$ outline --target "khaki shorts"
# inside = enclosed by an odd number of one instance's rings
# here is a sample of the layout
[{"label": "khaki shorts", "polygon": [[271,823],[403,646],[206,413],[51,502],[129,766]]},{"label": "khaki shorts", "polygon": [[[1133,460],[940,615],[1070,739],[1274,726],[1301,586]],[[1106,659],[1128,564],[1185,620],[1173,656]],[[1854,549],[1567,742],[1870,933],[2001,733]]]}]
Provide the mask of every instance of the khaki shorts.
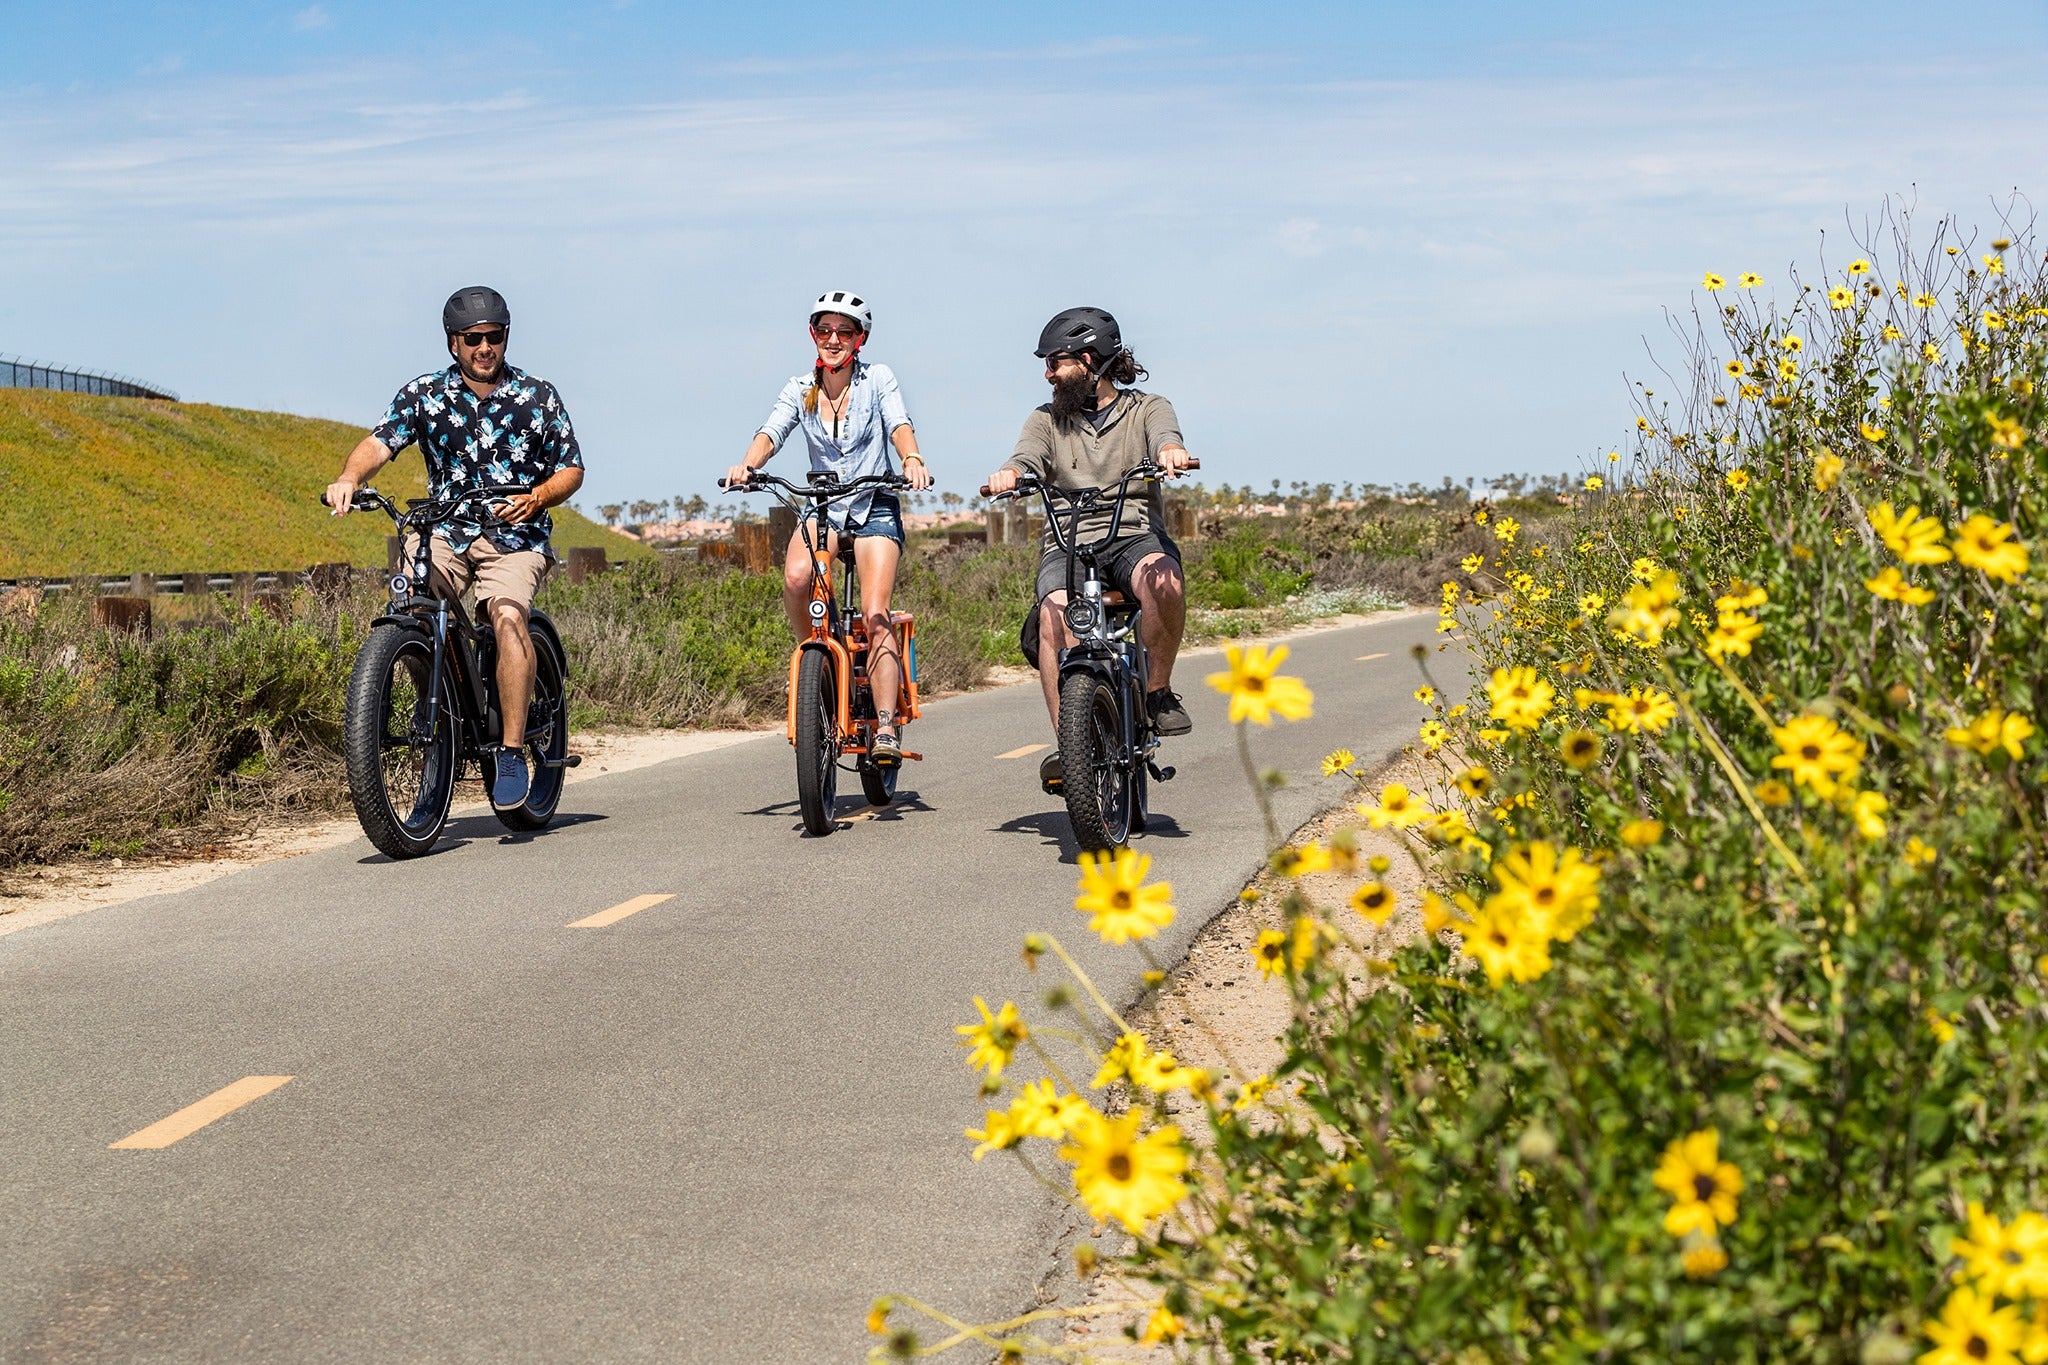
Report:
[{"label": "khaki shorts", "polygon": [[[541,551],[502,551],[481,535],[459,552],[437,535],[430,540],[435,590],[457,599],[473,589],[479,603],[502,597],[530,610],[538,590],[553,563]],[[410,563],[413,541],[408,535],[406,557]]]}]

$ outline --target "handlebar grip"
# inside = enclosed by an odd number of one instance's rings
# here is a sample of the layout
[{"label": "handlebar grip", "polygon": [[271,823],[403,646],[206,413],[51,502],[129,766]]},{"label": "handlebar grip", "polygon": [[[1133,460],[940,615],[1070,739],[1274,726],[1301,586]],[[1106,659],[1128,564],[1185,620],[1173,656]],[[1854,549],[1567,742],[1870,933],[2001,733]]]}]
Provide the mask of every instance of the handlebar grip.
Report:
[{"label": "handlebar grip", "polygon": [[1185,468],[1189,470],[1197,470],[1201,468],[1201,463],[1198,457],[1190,456],[1186,463]]},{"label": "handlebar grip", "polygon": [[979,496],[986,497],[994,496],[989,485],[983,483],[979,489]]}]

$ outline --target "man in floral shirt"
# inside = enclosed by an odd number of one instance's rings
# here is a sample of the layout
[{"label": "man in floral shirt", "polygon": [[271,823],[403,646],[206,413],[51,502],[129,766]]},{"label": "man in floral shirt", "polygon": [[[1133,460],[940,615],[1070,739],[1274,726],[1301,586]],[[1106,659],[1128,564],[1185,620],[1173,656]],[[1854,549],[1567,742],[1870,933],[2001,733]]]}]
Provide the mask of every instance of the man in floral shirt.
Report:
[{"label": "man in floral shirt", "polygon": [[443,319],[453,366],[418,377],[398,392],[381,422],[354,449],[324,499],[337,516],[347,513],[356,490],[407,445],[418,445],[426,462],[431,497],[444,500],[470,488],[517,484],[527,489],[495,505],[496,519],[487,520],[474,502],[434,531],[431,553],[436,589],[453,597],[472,587],[487,604],[497,643],[497,678],[504,730],[489,772],[492,802],[503,810],[526,800],[531,775],[522,749],[535,662],[527,622],[535,593],[553,561],[548,508],[569,499],[583,483],[583,463],[570,419],[553,385],[505,363],[510,308],[495,290],[475,285],[458,291],[444,306]]}]

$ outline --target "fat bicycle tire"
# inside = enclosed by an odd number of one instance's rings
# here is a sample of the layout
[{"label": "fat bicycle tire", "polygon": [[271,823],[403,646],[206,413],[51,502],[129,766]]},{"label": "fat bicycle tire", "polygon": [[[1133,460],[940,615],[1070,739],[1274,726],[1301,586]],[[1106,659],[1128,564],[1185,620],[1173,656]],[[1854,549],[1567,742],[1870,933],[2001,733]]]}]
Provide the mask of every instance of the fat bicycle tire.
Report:
[{"label": "fat bicycle tire", "polygon": [[864,762],[858,770],[864,794],[871,805],[877,808],[887,807],[892,803],[900,770],[900,764],[886,768],[880,768],[869,762]]},{"label": "fat bicycle tire", "polygon": [[532,832],[546,828],[556,815],[568,770],[560,764],[567,754],[569,712],[564,664],[552,640],[537,631],[532,636],[535,665],[524,745],[531,772],[528,798],[519,805],[503,809],[492,807],[500,823],[515,831]]},{"label": "fat bicycle tire", "polygon": [[805,830],[815,837],[832,833],[838,764],[837,697],[830,657],[821,649],[805,649],[799,663],[795,707],[795,736],[799,805]]},{"label": "fat bicycle tire", "polygon": [[1125,774],[1118,771],[1114,758],[1121,745],[1122,718],[1116,690],[1093,673],[1075,672],[1062,681],[1060,697],[1060,751],[1063,768],[1063,791],[1073,831],[1082,850],[1102,852],[1126,846],[1132,826],[1131,788]]},{"label": "fat bicycle tire", "polygon": [[434,733],[422,736],[434,645],[423,632],[393,623],[375,627],[367,636],[352,669],[345,707],[344,752],[351,800],[365,834],[379,851],[396,860],[416,858],[430,851],[445,828],[459,769],[454,709],[445,674]]}]

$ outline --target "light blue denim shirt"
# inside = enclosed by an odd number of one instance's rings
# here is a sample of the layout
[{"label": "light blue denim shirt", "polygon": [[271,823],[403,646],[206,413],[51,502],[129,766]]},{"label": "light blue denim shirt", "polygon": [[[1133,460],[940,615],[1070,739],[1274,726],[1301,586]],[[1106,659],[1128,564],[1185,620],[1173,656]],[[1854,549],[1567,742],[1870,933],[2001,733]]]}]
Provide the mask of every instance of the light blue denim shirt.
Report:
[{"label": "light blue denim shirt", "polygon": [[[813,471],[828,470],[843,480],[897,471],[889,436],[911,422],[896,379],[889,366],[855,360],[845,414],[836,434],[821,401],[817,411],[806,411],[803,399],[814,381],[810,372],[793,377],[783,387],[767,420],[758,428],[778,448],[799,425],[806,436]],[[833,504],[830,514],[833,527],[843,530],[849,518],[857,520],[867,514],[876,490],[868,488],[858,496]]]}]

